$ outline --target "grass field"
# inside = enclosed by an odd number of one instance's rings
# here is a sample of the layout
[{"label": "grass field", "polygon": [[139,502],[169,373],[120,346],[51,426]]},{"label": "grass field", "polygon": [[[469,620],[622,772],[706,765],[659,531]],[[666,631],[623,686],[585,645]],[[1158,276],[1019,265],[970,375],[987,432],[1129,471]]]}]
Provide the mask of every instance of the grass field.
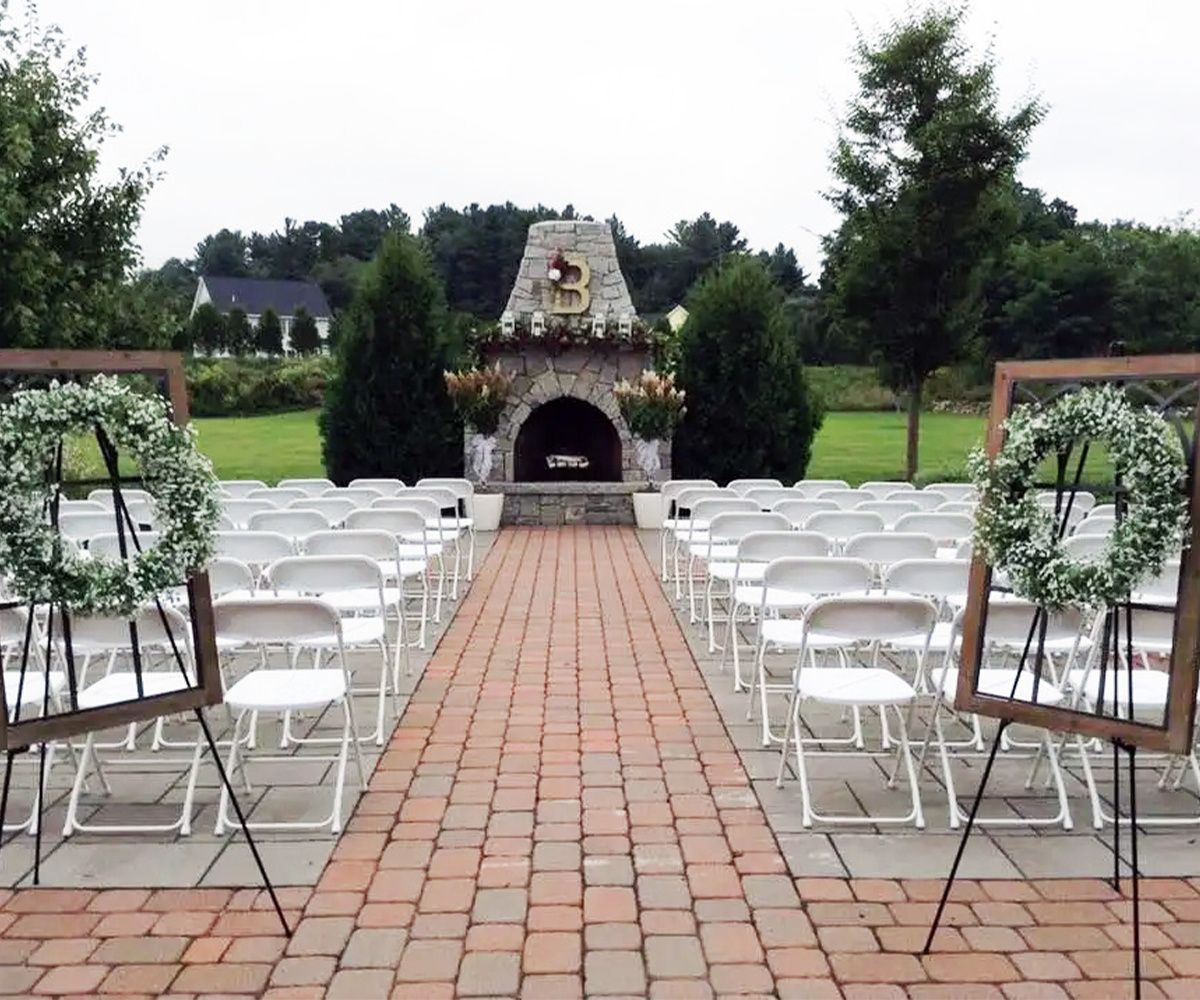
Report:
[{"label": "grass field", "polygon": [[[323,475],[315,411],[255,417],[196,420],[201,449],[211,457],[221,478],[254,478],[274,482],[282,478]],[[815,478],[843,478],[854,484],[870,479],[894,479],[902,477],[904,467],[905,417],[893,412],[838,412],[828,414],[816,442],[808,476]],[[962,478],[967,452],[983,439],[984,418],[944,414],[925,414],[921,421],[920,478],[925,481]]]}]

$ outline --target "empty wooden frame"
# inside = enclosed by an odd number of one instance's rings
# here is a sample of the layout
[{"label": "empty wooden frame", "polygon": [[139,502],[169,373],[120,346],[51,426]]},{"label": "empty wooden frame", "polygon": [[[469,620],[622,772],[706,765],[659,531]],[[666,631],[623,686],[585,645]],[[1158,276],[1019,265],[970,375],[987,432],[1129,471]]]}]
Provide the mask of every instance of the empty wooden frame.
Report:
[{"label": "empty wooden frame", "polygon": [[[1188,544],[1182,551],[1171,648],[1165,710],[1159,722],[1137,720],[1131,711],[1119,712],[1043,704],[978,691],[978,670],[986,663],[988,605],[994,592],[992,568],[978,554],[973,561],[963,622],[959,680],[954,704],[961,711],[1173,753],[1186,753],[1192,744],[1200,663],[1200,547]],[[1004,422],[1017,404],[1047,402],[1088,385],[1113,384],[1126,387],[1133,401],[1155,407],[1169,419],[1178,434],[1187,462],[1186,487],[1190,525],[1200,524],[1200,478],[1196,475],[1200,417],[1200,354],[1030,362],[1007,362],[996,365],[987,439],[987,454],[996,456],[1004,441]],[[1146,611],[1163,610],[1144,603]]]},{"label": "empty wooden frame", "polygon": [[[9,721],[7,711],[0,713],[0,749],[15,751],[43,742],[153,719],[218,703],[222,696],[210,587],[207,574],[199,571],[187,581],[195,685],[174,692],[88,709],[67,706],[68,710]],[[181,354],[167,352],[47,351],[0,350],[0,380],[7,376],[9,381],[48,376],[63,379],[74,379],[99,374],[139,375],[154,379],[160,391],[169,398],[175,422],[182,424],[188,421],[188,402]],[[0,702],[4,702],[3,677],[0,673]],[[61,641],[61,630],[55,629],[55,640]],[[26,669],[37,669],[31,661]]]}]

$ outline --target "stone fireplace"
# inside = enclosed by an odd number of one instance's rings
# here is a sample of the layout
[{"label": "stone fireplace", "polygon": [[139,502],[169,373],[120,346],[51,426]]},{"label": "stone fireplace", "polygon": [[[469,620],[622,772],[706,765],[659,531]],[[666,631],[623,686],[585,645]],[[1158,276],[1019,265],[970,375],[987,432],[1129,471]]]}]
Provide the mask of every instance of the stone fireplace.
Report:
[{"label": "stone fireplace", "polygon": [[[488,490],[505,493],[504,524],[633,523],[632,493],[647,488],[646,478],[635,459],[632,437],[616,405],[613,389],[618,379],[634,377],[652,365],[649,332],[635,314],[607,223],[556,220],[532,225],[515,283],[504,313],[483,350],[488,364],[498,362],[514,376],[512,395],[498,427],[496,460]],[[661,478],[670,478],[669,442],[660,450]]]}]

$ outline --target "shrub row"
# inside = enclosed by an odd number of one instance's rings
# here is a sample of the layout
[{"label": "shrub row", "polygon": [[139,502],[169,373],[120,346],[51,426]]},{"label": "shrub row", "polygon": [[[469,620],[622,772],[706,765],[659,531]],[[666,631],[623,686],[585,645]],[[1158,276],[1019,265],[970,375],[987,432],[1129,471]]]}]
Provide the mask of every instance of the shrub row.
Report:
[{"label": "shrub row", "polygon": [[212,417],[259,414],[319,408],[324,398],[326,386],[333,367],[333,359],[327,355],[302,358],[270,359],[189,359],[185,368],[191,415],[198,417]]},{"label": "shrub row", "polygon": [[[903,410],[906,405],[903,398],[881,384],[874,368],[870,366],[832,365],[828,366],[806,366],[805,377],[827,412]],[[979,413],[987,411],[991,393],[991,385],[979,384],[964,370],[957,368],[943,368],[936,371],[926,383],[923,401],[924,409],[937,412]]]}]

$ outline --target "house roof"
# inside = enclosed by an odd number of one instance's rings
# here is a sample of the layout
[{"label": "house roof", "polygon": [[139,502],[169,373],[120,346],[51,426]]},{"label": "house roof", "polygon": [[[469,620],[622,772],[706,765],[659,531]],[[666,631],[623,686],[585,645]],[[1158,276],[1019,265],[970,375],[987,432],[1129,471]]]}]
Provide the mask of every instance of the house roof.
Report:
[{"label": "house roof", "polygon": [[222,314],[236,307],[249,314],[261,314],[270,306],[281,316],[293,316],[299,306],[315,318],[329,318],[333,314],[319,285],[310,282],[205,276],[201,278],[214,305]]}]

